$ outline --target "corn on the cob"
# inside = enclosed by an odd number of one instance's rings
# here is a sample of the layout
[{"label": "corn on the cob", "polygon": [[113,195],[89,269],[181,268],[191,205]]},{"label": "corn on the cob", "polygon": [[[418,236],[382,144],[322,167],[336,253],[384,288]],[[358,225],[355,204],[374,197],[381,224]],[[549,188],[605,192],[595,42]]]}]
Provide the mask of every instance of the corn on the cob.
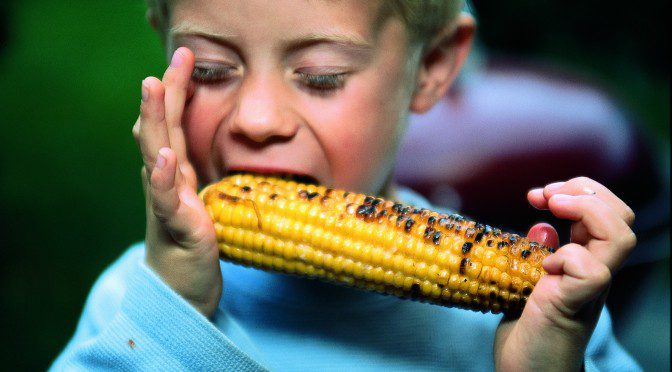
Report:
[{"label": "corn on the cob", "polygon": [[292,180],[238,173],[205,188],[200,194],[215,225],[221,256],[226,260],[263,269],[305,276],[447,306],[453,306],[486,312],[516,314],[521,311],[535,284],[545,272],[540,262],[554,250],[524,238],[468,220],[458,215],[446,215],[368,196],[311,184],[299,184]]}]

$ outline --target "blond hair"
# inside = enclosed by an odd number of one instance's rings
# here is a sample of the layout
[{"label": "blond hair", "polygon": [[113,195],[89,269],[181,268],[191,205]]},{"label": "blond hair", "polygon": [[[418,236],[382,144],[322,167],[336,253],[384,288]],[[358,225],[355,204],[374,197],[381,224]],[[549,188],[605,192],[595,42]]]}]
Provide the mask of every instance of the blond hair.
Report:
[{"label": "blond hair", "polygon": [[[411,43],[423,46],[430,42],[434,38],[454,20],[464,6],[464,0],[383,0],[383,14],[386,16],[390,14],[397,16],[405,23]],[[168,0],[146,0],[153,22],[156,22],[155,26],[165,34],[167,30],[169,15]]]}]

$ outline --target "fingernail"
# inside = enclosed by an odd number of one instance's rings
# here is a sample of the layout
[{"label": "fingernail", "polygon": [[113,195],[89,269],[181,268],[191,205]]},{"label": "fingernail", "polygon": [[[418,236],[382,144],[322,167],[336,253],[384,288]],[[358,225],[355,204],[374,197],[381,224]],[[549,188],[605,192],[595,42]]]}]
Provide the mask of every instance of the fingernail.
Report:
[{"label": "fingernail", "polygon": [[541,188],[533,188],[528,191],[528,194],[535,194],[542,195],[543,193],[543,189]]},{"label": "fingernail", "polygon": [[172,58],[170,66],[174,68],[180,67],[182,65],[183,61],[183,57],[179,51],[175,51]]},{"label": "fingernail", "polygon": [[555,191],[561,188],[565,183],[566,182],[557,182],[549,184],[544,188],[549,191]]},{"label": "fingernail", "polygon": [[164,149],[160,149],[158,154],[157,156],[156,165],[155,163],[156,168],[161,169],[164,167],[167,161],[165,156],[162,152],[164,151]]},{"label": "fingernail", "polygon": [[143,80],[142,84],[141,93],[142,101],[144,102],[148,100],[149,96],[149,90],[144,80]]}]

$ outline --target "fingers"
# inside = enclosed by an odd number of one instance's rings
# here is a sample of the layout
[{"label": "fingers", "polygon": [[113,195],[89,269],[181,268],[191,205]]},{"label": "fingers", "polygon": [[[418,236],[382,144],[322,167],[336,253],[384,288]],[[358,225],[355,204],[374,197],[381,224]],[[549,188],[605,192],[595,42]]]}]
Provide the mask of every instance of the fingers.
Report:
[{"label": "fingers", "polygon": [[558,284],[562,293],[561,302],[555,306],[560,306],[562,311],[572,315],[577,313],[585,304],[596,299],[607,290],[612,278],[612,270],[583,247],[577,244],[567,244],[559,249],[556,253],[547,257],[542,264],[544,269],[551,275],[563,275],[562,279]]},{"label": "fingers", "polygon": [[164,147],[159,150],[155,166],[149,178],[148,200],[150,200],[151,210],[160,223],[166,227],[166,229],[177,243],[187,248],[193,248],[202,242],[205,233],[201,227],[203,219],[202,206],[194,202],[195,191],[183,184],[179,184],[177,176],[179,173],[176,154],[170,148]]},{"label": "fingers", "polygon": [[163,77],[163,82],[165,86],[165,115],[171,147],[177,156],[179,164],[185,164],[187,160],[186,144],[182,126],[182,118],[186,102],[190,95],[193,95],[193,87],[190,86],[191,76],[193,72],[194,64],[194,54],[187,48],[181,47],[174,52],[171,62]]},{"label": "fingers", "polygon": [[530,240],[535,241],[548,247],[555,248],[559,247],[559,239],[558,234],[554,227],[547,223],[538,223],[532,227],[529,231],[527,236]]},{"label": "fingers", "polygon": [[556,217],[581,222],[572,227],[580,229],[584,228],[589,240],[586,246],[591,253],[601,262],[607,265],[613,272],[617,270],[636,244],[635,235],[625,221],[618,216],[607,203],[593,195],[581,195],[577,196],[561,194],[554,194],[549,201],[549,209]]},{"label": "fingers", "polygon": [[535,207],[547,208],[543,201],[548,201],[552,196],[557,194],[578,195],[591,195],[596,197],[603,201],[612,209],[629,225],[632,226],[635,216],[631,208],[607,188],[599,183],[587,177],[578,177],[565,182],[557,182],[548,185],[542,189],[537,189],[531,190],[528,196]]},{"label": "fingers", "polygon": [[154,166],[159,149],[163,147],[169,147],[170,143],[168,133],[166,128],[165,115],[164,98],[165,90],[163,85],[157,78],[149,77],[142,82],[142,92],[143,100],[141,106],[141,111],[138,128],[134,128],[134,132],[136,132],[144,163],[149,173],[151,173]]}]

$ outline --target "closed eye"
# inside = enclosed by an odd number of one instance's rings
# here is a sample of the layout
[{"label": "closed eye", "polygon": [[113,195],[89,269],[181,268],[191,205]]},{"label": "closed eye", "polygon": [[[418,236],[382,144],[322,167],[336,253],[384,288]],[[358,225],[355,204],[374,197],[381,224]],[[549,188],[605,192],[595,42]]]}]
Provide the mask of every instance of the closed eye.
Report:
[{"label": "closed eye", "polygon": [[346,73],[327,74],[310,74],[303,72],[297,72],[302,84],[311,89],[319,91],[330,91],[339,89],[343,87],[345,82]]},{"label": "closed eye", "polygon": [[226,81],[234,75],[236,71],[236,68],[230,66],[222,65],[218,65],[202,66],[196,65],[192,73],[192,80],[198,83],[205,84],[213,84]]}]

